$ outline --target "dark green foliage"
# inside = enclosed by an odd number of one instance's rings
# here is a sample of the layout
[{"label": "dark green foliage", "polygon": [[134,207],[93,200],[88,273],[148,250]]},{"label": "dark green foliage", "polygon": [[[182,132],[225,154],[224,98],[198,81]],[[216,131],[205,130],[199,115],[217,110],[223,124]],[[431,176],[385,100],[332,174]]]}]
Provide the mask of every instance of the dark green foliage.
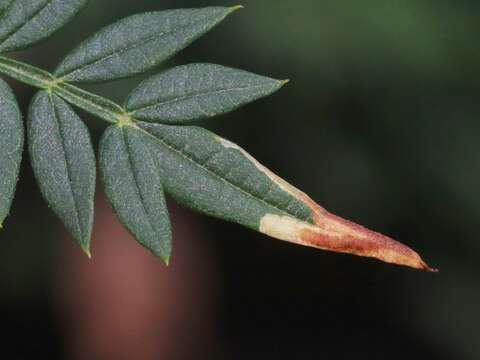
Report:
[{"label": "dark green foliage", "polygon": [[14,0],[5,10],[0,20],[0,52],[6,52],[16,50],[27,47],[47,37],[65,24],[86,4],[87,0]]},{"label": "dark green foliage", "polygon": [[130,16],[106,27],[76,48],[60,65],[54,74],[66,81],[79,82],[96,82],[124,78],[147,70],[157,65],[188,45],[216,25],[236,8],[209,7],[200,9],[186,9],[147,13]]},{"label": "dark green foliage", "polygon": [[145,135],[131,126],[111,126],[106,131],[102,139],[100,147],[100,166],[106,194],[121,221],[139,242],[168,263],[171,250],[171,236],[170,223],[158,167],[155,161],[155,154],[145,141]]},{"label": "dark green foliage", "polygon": [[217,217],[233,221],[257,230],[264,215],[269,213],[291,216],[306,221],[311,221],[311,209],[280,187],[274,179],[269,177],[270,173],[236,145],[221,138],[207,130],[201,128],[188,126],[169,126],[157,124],[137,123],[145,134],[143,141],[148,143],[155,158],[165,189],[180,202],[198,211]]},{"label": "dark green foliage", "polygon": [[13,0],[0,0],[0,13],[4,12],[9,5],[12,1]]},{"label": "dark green foliage", "polygon": [[173,68],[148,79],[132,92],[126,102],[125,107],[136,119],[163,123],[179,123],[211,117],[232,111],[241,106],[277,91],[286,82],[261,76],[244,71],[213,64],[192,64]]},{"label": "dark green foliage", "polygon": [[23,125],[21,120],[21,114],[15,97],[7,83],[0,79],[0,227],[8,214],[15,190],[22,156],[24,137]]},{"label": "dark green foliage", "polygon": [[94,153],[87,128],[65,101],[53,94],[42,91],[36,95],[32,101],[28,117],[28,136],[30,157],[38,184],[45,199],[81,246],[88,254],[93,220],[93,201],[95,189],[96,170]]}]

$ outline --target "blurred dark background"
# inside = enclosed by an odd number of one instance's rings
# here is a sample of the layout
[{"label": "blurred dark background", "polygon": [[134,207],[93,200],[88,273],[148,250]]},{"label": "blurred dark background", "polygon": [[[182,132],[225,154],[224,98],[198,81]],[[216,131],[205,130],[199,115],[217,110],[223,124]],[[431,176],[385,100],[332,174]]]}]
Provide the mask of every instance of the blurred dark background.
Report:
[{"label": "blurred dark background", "polygon": [[[238,226],[177,209],[173,203],[175,243],[171,269],[155,263],[152,271],[163,275],[158,281],[182,282],[184,302],[176,300],[177,292],[159,289],[158,298],[174,296],[161,312],[183,314],[158,335],[158,343],[175,343],[173,350],[155,349],[152,359],[436,359],[476,360],[480,358],[480,243],[478,239],[480,207],[480,46],[480,2],[473,0],[243,0],[244,8],[164,66],[194,62],[218,63],[278,78],[291,78],[291,83],[275,95],[226,116],[206,122],[205,126],[241,145],[271,169],[307,193],[330,211],[389,235],[417,249],[431,265],[440,269],[438,274],[423,273],[351,256],[327,253],[270,239]],[[77,354],[83,338],[71,328],[85,321],[96,321],[85,309],[68,303],[95,302],[96,291],[75,275],[77,262],[86,261],[41,198],[26,157],[12,213],[0,235],[0,279],[1,359],[116,359],[93,351],[88,358]],[[74,45],[104,25],[126,15],[149,10],[235,4],[227,1],[173,0],[92,0],[73,22],[45,43],[14,56],[20,59],[51,70]],[[121,256],[106,249],[105,258],[118,255],[119,260],[100,287],[108,288],[113,277],[121,286],[123,277],[130,273],[135,284],[149,281]],[[120,101],[141,78],[87,88]],[[141,286],[123,289],[133,300],[130,310],[142,313]],[[24,110],[34,90],[12,82]],[[80,111],[91,129],[96,143],[105,125]],[[115,343],[115,329],[102,332],[102,323],[88,325],[121,348],[122,342]],[[192,261],[177,279],[175,262],[184,263]],[[106,302],[106,309],[123,296],[121,292]],[[140,354],[126,352],[123,359],[141,359]],[[105,236],[99,235],[93,238],[94,251]],[[157,261],[130,240],[149,261]],[[123,327],[129,337],[127,320],[115,328]],[[79,289],[64,297],[65,289]]]}]

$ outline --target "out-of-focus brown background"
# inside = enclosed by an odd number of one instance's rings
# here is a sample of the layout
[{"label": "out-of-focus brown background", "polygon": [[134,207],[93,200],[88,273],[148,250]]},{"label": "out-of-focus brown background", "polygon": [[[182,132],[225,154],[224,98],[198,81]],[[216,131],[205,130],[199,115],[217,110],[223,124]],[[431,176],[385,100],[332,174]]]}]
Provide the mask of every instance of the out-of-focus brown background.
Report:
[{"label": "out-of-focus brown background", "polygon": [[[92,261],[86,259],[42,200],[25,157],[14,207],[0,235],[0,359],[160,359],[164,360],[215,359],[441,359],[473,360],[480,359],[480,265],[480,185],[480,47],[480,2],[473,0],[243,0],[244,8],[164,66],[194,62],[219,63],[293,81],[278,93],[232,114],[205,122],[205,126],[242,145],[268,167],[303,190],[329,210],[387,234],[417,249],[441,273],[429,274],[403,269],[356,257],[326,253],[277,241],[234,225],[195,214],[171,204],[175,238],[172,266],[168,269],[121,231],[99,192]],[[50,70],[78,42],[112,20],[141,11],[212,5],[236,5],[226,1],[166,0],[95,0],[70,24],[47,42],[14,56]],[[87,88],[121,101],[140,78]],[[25,110],[34,90],[15,82],[14,88]],[[96,144],[105,125],[80,111],[91,129]]]}]

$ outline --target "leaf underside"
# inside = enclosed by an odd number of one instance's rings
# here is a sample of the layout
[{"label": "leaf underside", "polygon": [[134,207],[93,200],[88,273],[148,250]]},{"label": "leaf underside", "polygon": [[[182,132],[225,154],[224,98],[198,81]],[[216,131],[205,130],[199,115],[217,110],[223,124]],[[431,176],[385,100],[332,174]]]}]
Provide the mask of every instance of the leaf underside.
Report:
[{"label": "leaf underside", "polygon": [[130,127],[110,126],[102,137],[100,148],[100,166],[106,195],[117,214],[121,222],[135,237],[141,244],[168,263],[171,250],[171,234],[170,223],[159,172],[155,162],[154,155],[142,138],[142,134]]},{"label": "leaf underside", "polygon": [[305,221],[311,220],[311,210],[303,203],[283,190],[232,144],[203,128],[188,126],[172,126],[144,123],[138,123],[138,133],[143,134],[142,138],[152,149],[165,189],[176,199],[182,203],[209,215],[236,222],[258,231],[261,218],[268,213],[297,217]]},{"label": "leaf underside", "polygon": [[95,158],[88,130],[85,125],[65,101],[53,94],[41,90],[33,99],[29,110],[28,123],[28,130],[29,150],[33,169],[41,191],[46,201],[52,208],[84,250],[88,255],[93,221],[93,210],[96,175]]},{"label": "leaf underside", "polygon": [[8,214],[15,191],[18,178],[23,149],[24,139],[24,131],[20,111],[14,95],[12,91],[6,82],[0,79],[0,227]]},{"label": "leaf underside", "polygon": [[147,70],[156,66],[161,62],[169,58],[221,22],[235,8],[217,7],[207,7],[198,9],[184,9],[145,13],[131,16],[121,20],[103,29],[84,42],[69,55],[59,66],[55,72],[55,76],[62,77],[65,81],[78,82],[97,82],[124,78]]},{"label": "leaf underside", "polygon": [[135,119],[164,123],[182,123],[212,117],[232,111],[259,98],[267,96],[278,90],[285,82],[250,73],[245,71],[212,64],[188,64],[190,65],[179,66],[163,72],[146,80],[130,94],[126,102],[125,106]]}]

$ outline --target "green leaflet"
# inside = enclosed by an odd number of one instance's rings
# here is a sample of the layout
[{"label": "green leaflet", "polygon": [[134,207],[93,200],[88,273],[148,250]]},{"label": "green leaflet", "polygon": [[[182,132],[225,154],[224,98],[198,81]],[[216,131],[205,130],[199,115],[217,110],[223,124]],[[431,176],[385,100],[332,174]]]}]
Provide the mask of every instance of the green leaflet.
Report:
[{"label": "green leaflet", "polygon": [[88,39],[77,48],[60,64],[54,74],[70,82],[96,82],[124,78],[148,70],[181,50],[219,23],[230,13],[239,7],[228,8],[224,7],[207,7],[198,9],[184,9],[145,13],[131,16],[121,20],[105,28]]},{"label": "green leaflet", "polygon": [[179,66],[163,72],[144,81],[131,94],[126,102],[126,108],[136,119],[164,123],[180,123],[192,120],[211,117],[232,111],[243,105],[271,94],[279,89],[285,82],[254,74],[245,71],[212,64],[188,64],[190,65]]},{"label": "green leaflet", "polygon": [[267,214],[286,215],[307,222],[311,221],[312,210],[285,189],[271,173],[233,143],[229,142],[202,128],[187,126],[171,126],[138,122],[138,126],[156,159],[162,183],[167,191],[180,202],[196,210],[214,216],[241,224],[259,231],[260,220]]},{"label": "green leaflet", "polygon": [[0,227],[8,214],[14,194],[18,178],[24,142],[24,133],[20,110],[14,95],[7,83],[0,79]]},{"label": "green leaflet", "polygon": [[156,255],[160,257],[168,264],[171,251],[171,230],[169,217],[160,180],[160,175],[151,150],[145,143],[143,133],[130,126],[114,126],[108,128],[102,138],[100,146],[100,166],[106,194],[120,220],[142,245],[149,249]]},{"label": "green leaflet", "polygon": [[45,199],[88,255],[93,221],[93,211],[96,173],[95,158],[88,130],[86,126],[74,112],[69,105],[56,95],[43,91],[37,94],[32,101],[29,111],[28,122],[28,132],[29,148],[32,165],[38,184]]},{"label": "green leaflet", "polygon": [[2,15],[0,19],[0,52],[5,52],[12,51],[27,47],[47,37],[60,28],[65,24],[86,4],[87,0],[14,0]]}]

